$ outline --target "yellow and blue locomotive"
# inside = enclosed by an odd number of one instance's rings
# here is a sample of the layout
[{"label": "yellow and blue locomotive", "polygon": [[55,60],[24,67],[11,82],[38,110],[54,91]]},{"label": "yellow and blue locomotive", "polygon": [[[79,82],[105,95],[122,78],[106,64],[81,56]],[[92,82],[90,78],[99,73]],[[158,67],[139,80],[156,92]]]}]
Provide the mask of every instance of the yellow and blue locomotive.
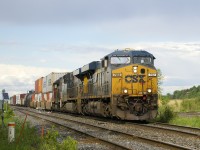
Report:
[{"label": "yellow and blue locomotive", "polygon": [[53,109],[57,109],[73,113],[78,113],[86,115],[92,115],[108,117],[115,117],[124,120],[150,120],[156,117],[158,108],[158,99],[157,76],[157,71],[154,65],[154,61],[155,57],[147,51],[135,50],[118,50],[107,55],[100,60],[102,61],[95,61],[88,64],[72,72],[68,73],[64,76],[55,82],[53,86],[54,88],[54,101],[52,105]]}]

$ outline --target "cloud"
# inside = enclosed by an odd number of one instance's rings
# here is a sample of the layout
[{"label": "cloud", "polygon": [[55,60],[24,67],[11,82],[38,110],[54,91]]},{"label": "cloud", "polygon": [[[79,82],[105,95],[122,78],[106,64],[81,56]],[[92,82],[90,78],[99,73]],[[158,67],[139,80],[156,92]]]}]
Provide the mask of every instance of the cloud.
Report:
[{"label": "cloud", "polygon": [[111,20],[112,21],[121,18],[133,18],[136,16],[144,17],[142,16],[160,16],[164,18],[171,16],[173,17],[175,13],[179,18],[188,18],[192,16],[199,18],[199,2],[198,0],[190,2],[186,0],[165,1],[153,0],[145,1],[147,0],[125,0],[127,1],[119,0],[108,0],[110,1],[103,0],[99,1],[87,0],[72,0],[37,0],[32,1],[22,0],[7,0],[5,1],[1,1],[0,10],[0,18],[1,22],[24,23],[30,23],[65,23],[92,22],[99,22]]},{"label": "cloud", "polygon": [[18,43],[20,42],[13,40],[8,40],[10,41],[3,40],[5,41],[0,41],[0,46],[10,46],[21,45],[23,43]]},{"label": "cloud", "polygon": [[6,89],[6,90],[10,95],[11,96],[14,94],[26,93],[29,89],[30,90],[34,89],[34,84],[37,79],[43,76],[45,76],[52,72],[67,72],[67,70],[61,69],[49,68],[35,67],[31,67],[20,65],[12,65],[0,64],[0,75],[1,73],[0,80],[0,89]]},{"label": "cloud", "polygon": [[45,59],[40,59],[41,64],[42,63],[46,63],[48,61]]}]

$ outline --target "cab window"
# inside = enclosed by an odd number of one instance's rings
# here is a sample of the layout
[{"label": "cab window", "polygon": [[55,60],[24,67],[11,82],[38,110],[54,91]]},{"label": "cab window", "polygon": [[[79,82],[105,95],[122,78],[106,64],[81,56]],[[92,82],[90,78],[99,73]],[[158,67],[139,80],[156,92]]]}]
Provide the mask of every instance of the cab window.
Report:
[{"label": "cab window", "polygon": [[126,57],[122,56],[124,57],[120,56],[114,56],[112,57],[111,58],[111,64],[129,64],[131,59],[129,58],[131,57]]},{"label": "cab window", "polygon": [[143,64],[153,64],[153,59],[150,57],[133,57],[133,59],[134,63]]}]

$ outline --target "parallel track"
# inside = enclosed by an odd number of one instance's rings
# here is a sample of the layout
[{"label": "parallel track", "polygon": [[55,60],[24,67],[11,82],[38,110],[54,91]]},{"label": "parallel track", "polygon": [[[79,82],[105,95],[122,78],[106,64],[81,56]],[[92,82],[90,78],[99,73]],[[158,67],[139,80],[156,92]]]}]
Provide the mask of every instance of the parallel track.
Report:
[{"label": "parallel track", "polygon": [[153,125],[157,125],[161,127],[162,128],[166,127],[175,128],[183,130],[190,130],[195,132],[196,134],[191,133],[186,131],[181,131],[187,133],[188,133],[192,135],[192,134],[195,135],[196,135],[200,137],[200,128],[197,128],[185,126],[175,125],[164,123],[160,123],[156,122],[158,123],[153,123]]},{"label": "parallel track", "polygon": [[[117,134],[123,137],[123,138],[127,138],[131,141],[139,141],[143,143],[149,144],[156,147],[160,147],[170,149],[181,149],[186,150],[191,149],[183,146],[182,146],[171,143],[163,142],[164,141],[159,141],[143,137],[137,136],[127,133],[115,130],[116,129],[112,129],[112,130],[105,127],[101,127],[96,125],[93,125],[81,122],[82,121],[76,121],[69,119],[64,118],[52,115],[52,114],[50,115],[39,113],[31,111],[32,114],[31,115],[29,110],[29,115],[40,118],[44,120],[46,120],[61,126],[66,126],[57,122],[50,120],[46,118],[45,119],[41,117],[34,115],[37,114],[44,116],[49,117],[53,119],[59,119],[66,122],[70,122],[76,124],[78,124],[82,126],[87,126],[87,128],[97,128],[105,132],[114,132],[112,133]],[[83,132],[84,134],[88,134],[88,135],[93,137],[105,142],[109,142],[109,144],[112,144],[121,149],[131,149],[127,146],[123,146],[116,143],[112,141],[107,141],[109,140],[101,138],[97,137],[94,137],[95,136],[89,133]],[[25,111],[27,111],[26,109]],[[23,111],[22,113],[24,113]],[[80,132],[82,132],[81,130]]]},{"label": "parallel track", "polygon": [[[49,120],[50,119],[45,119],[41,117],[34,115],[33,115],[29,113],[28,114],[28,115],[33,117],[36,118],[40,119],[45,120],[45,121],[57,126],[64,127],[64,128],[72,130],[81,134],[83,134],[87,136],[91,137],[95,139],[95,141],[97,140],[101,143],[110,147],[117,150],[131,150],[131,149],[126,147],[113,142],[111,142],[101,138],[96,138],[98,137],[94,136],[91,134],[85,132],[79,131],[81,130],[76,130],[73,128],[71,128],[67,126],[57,122]],[[20,110],[16,110],[20,112],[20,113],[27,114],[27,111],[25,110],[26,112]],[[46,115],[46,116],[50,117],[47,115]]]},{"label": "parallel track", "polygon": [[168,132],[177,132],[175,133],[183,135],[188,136],[200,138],[200,129],[198,128],[189,127],[183,126],[174,125],[162,123],[157,123],[145,124],[131,123],[127,122],[129,123],[125,123],[128,124],[133,125],[141,127],[141,126],[144,127],[148,128],[164,130]]}]

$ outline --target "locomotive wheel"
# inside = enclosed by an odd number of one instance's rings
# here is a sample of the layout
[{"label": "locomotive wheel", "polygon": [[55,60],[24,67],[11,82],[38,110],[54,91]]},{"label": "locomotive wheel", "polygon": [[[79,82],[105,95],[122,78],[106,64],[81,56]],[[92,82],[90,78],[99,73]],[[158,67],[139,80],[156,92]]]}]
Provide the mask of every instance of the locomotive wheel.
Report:
[{"label": "locomotive wheel", "polygon": [[102,116],[107,117],[111,117],[111,111],[110,113],[111,108],[110,110],[110,105],[106,104],[104,110],[104,115]]}]

